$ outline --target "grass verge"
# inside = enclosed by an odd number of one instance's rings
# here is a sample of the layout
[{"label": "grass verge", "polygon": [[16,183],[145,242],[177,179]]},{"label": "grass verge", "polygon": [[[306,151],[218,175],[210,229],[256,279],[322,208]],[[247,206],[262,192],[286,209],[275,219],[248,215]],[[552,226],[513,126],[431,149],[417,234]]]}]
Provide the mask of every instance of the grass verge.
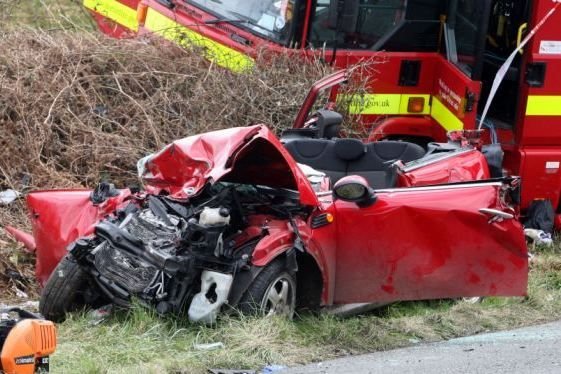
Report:
[{"label": "grass verge", "polygon": [[24,28],[50,30],[59,29],[79,29],[94,30],[94,25],[87,11],[82,5],[82,0],[27,0],[23,1],[9,0],[0,0],[0,31],[9,31],[20,30]]},{"label": "grass verge", "polygon": [[[126,373],[134,370],[147,373],[174,372],[202,373],[211,368],[258,369],[268,364],[297,365],[347,355],[351,355],[406,346],[420,342],[428,342],[491,331],[500,330],[550,321],[561,317],[561,250],[557,247],[539,253],[532,262],[528,296],[524,298],[487,298],[478,304],[449,300],[395,303],[372,313],[344,319],[326,315],[304,315],[292,322],[281,319],[261,319],[241,317],[224,317],[213,327],[200,326],[172,319],[162,319],[139,307],[126,314],[118,314],[100,325],[93,326],[87,316],[75,316],[59,326],[59,347],[52,359],[53,372],[112,373]],[[211,351],[197,350],[196,344],[222,342],[225,348]]]}]

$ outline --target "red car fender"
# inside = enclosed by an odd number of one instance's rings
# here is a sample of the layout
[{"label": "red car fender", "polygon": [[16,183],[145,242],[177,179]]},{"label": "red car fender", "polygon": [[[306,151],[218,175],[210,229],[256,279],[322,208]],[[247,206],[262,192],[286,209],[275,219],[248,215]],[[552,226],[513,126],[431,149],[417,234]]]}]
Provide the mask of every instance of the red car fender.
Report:
[{"label": "red car fender", "polygon": [[294,234],[289,225],[288,221],[270,221],[268,229],[270,234],[261,239],[253,251],[252,262],[254,266],[265,266],[272,262],[278,256],[294,246]]},{"label": "red car fender", "polygon": [[44,285],[57,264],[67,254],[67,246],[78,238],[92,234],[95,224],[108,215],[115,211],[131,194],[130,189],[121,190],[119,195],[108,199],[98,206],[94,206],[89,197],[91,190],[67,190],[39,191],[31,193],[27,196],[27,203],[30,213],[36,247],[36,276],[40,284]]},{"label": "red car fender", "polygon": [[[252,258],[252,264],[255,266],[264,267],[295,246],[295,241],[296,237],[293,229],[290,223],[286,220],[268,222],[270,234],[264,237],[255,247]],[[321,273],[323,284],[321,299],[322,304],[328,304],[332,298],[332,288],[333,277],[329,276],[327,262],[320,247],[311,239],[311,230],[304,220],[297,218],[294,220],[298,228],[298,233],[304,244],[305,250],[313,258]]]}]

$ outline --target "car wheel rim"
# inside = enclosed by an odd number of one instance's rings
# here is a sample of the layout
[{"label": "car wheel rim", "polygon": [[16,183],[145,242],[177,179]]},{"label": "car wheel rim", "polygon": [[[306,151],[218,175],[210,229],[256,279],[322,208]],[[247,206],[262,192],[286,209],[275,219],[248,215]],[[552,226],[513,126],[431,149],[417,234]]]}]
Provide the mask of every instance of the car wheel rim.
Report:
[{"label": "car wheel rim", "polygon": [[292,280],[285,275],[281,275],[274,280],[269,286],[266,291],[262,302],[261,308],[266,316],[280,315],[283,316],[292,317],[294,310],[295,301],[294,284]]}]

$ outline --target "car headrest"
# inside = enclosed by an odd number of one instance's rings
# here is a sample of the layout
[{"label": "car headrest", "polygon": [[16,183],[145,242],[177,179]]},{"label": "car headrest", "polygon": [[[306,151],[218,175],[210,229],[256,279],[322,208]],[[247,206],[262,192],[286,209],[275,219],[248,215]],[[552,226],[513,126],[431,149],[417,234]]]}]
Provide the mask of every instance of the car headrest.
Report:
[{"label": "car headrest", "polygon": [[361,140],[355,139],[342,138],[335,141],[335,147],[334,145],[335,154],[341,159],[346,161],[350,161],[355,160],[363,156],[366,151],[365,146]]},{"label": "car headrest", "polygon": [[343,121],[343,116],[339,113],[334,111],[322,109],[316,112],[315,114],[317,117],[317,126],[319,130],[319,137],[321,138],[330,139],[338,137],[340,132],[341,125]]},{"label": "car headrest", "polygon": [[332,141],[323,139],[295,139],[285,143],[285,147],[297,160],[301,160],[303,158],[313,158],[317,157],[323,153],[326,148],[332,143]]}]

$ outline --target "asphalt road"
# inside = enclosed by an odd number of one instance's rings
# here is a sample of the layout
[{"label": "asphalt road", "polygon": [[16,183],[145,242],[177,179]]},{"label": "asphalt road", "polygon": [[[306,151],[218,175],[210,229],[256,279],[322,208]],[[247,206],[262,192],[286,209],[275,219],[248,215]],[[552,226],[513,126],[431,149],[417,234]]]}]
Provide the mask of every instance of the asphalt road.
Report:
[{"label": "asphalt road", "polygon": [[397,373],[401,374],[416,373],[494,373],[523,374],[530,373],[561,373],[561,320],[552,323],[496,333],[483,334],[430,344],[423,344],[407,348],[358,356],[348,357],[289,369],[280,373],[286,374],[303,373]]}]

